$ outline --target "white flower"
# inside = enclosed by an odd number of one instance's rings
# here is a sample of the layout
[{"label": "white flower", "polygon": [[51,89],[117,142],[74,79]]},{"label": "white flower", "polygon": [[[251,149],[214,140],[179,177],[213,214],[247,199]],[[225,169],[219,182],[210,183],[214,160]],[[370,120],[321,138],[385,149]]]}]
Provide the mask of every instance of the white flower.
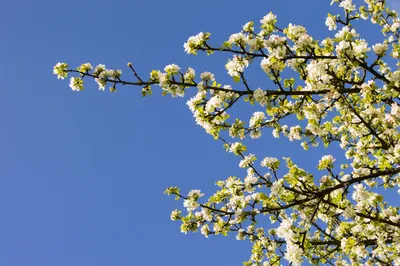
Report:
[{"label": "white flower", "polygon": [[185,43],[184,44],[184,48],[186,53],[189,54],[196,54],[196,50],[202,47],[211,34],[207,33],[200,32],[200,33],[194,36],[189,37],[188,41]]},{"label": "white flower", "polygon": [[276,232],[277,236],[286,240],[287,241],[292,241],[294,236],[293,233],[293,231],[291,229],[292,223],[293,225],[293,220],[289,218],[287,219],[283,219],[280,225],[277,229]]},{"label": "white flower", "polygon": [[279,71],[283,70],[285,66],[285,64],[280,60],[277,57],[271,56],[267,58],[264,57],[261,62],[260,65],[263,70],[267,73],[270,72],[271,69]]},{"label": "white flower", "polygon": [[[275,57],[279,59],[281,59],[285,57],[287,51],[286,47],[282,46],[280,46],[273,48],[269,48],[270,54],[271,57]],[[302,45],[301,43],[300,45]]]},{"label": "white flower", "polygon": [[312,45],[313,39],[312,37],[307,34],[302,34],[304,35],[300,36],[297,42],[297,47],[300,48],[304,48]]},{"label": "white flower", "polygon": [[[257,182],[258,180],[259,179],[255,176],[253,175],[249,175],[244,179],[244,183],[247,185],[253,184]],[[250,168],[248,168],[248,170],[253,170]]]},{"label": "white flower", "polygon": [[339,6],[345,9],[346,11],[350,12],[355,10],[356,8],[356,7],[352,2],[352,0],[345,0],[341,2]]},{"label": "white flower", "polygon": [[150,74],[150,80],[155,81],[159,81],[159,79],[162,74],[159,70],[152,70]]},{"label": "white flower", "polygon": [[353,49],[355,53],[356,56],[361,57],[365,57],[365,53],[366,53],[371,50],[370,49],[369,47],[368,49],[368,45],[366,41],[362,39],[363,40],[358,40],[357,44],[355,45]]},{"label": "white flower", "polygon": [[246,236],[244,233],[244,229],[239,229],[236,237],[237,240],[244,240]]},{"label": "white flower", "polygon": [[328,15],[328,17],[326,19],[325,24],[329,29],[330,30],[336,30],[337,27],[335,19],[330,15]]},{"label": "white flower", "polygon": [[391,106],[391,115],[392,115],[397,118],[400,118],[400,106],[396,103],[392,103]]},{"label": "white flower", "polygon": [[207,221],[211,221],[212,219],[211,211],[204,208],[203,207],[201,211],[203,219]]},{"label": "white flower", "polygon": [[67,77],[68,71],[67,73],[68,65],[69,64],[59,62],[59,63],[56,64],[53,69],[53,74],[57,75],[58,80],[59,79],[63,79]]},{"label": "white flower", "polygon": [[319,159],[318,169],[320,170],[328,168],[332,168],[333,167],[333,163],[335,160],[335,158],[331,155],[326,155],[322,157],[320,161]]},{"label": "white flower", "polygon": [[104,67],[104,65],[99,65],[99,67],[96,67],[94,71],[94,73],[98,73],[98,76],[95,80],[99,87],[99,90],[103,90],[104,92],[108,79],[108,75],[109,71],[107,71]]},{"label": "white flower", "polygon": [[225,67],[228,70],[228,74],[231,76],[240,76],[240,73],[243,73],[245,68],[248,67],[249,63],[249,61],[245,59],[240,56],[234,56],[233,59],[229,59]]},{"label": "white flower", "polygon": [[202,226],[200,232],[201,230],[201,234],[203,234],[207,239],[208,237],[208,235],[210,231],[209,228],[208,224],[206,224]]},{"label": "white flower", "polygon": [[238,142],[234,142],[236,143],[231,144],[229,148],[229,152],[231,152],[235,154],[235,155],[239,155],[240,153],[245,151],[247,150],[246,145],[245,147],[242,143]]},{"label": "white flower", "polygon": [[297,39],[304,34],[306,34],[306,30],[303,26],[297,25],[293,25],[295,24],[290,23],[286,29],[287,32],[287,36],[291,39]]},{"label": "white flower", "polygon": [[113,70],[109,69],[105,71],[100,74],[104,74],[108,77],[112,79],[116,79],[120,77],[122,73],[122,70]]},{"label": "white flower", "polygon": [[196,200],[201,197],[205,195],[203,193],[202,194],[200,190],[192,190],[188,193],[188,197],[191,198],[196,199]]},{"label": "white flower", "polygon": [[164,71],[168,74],[172,74],[170,75],[177,74],[178,74],[180,69],[180,67],[174,64],[169,64],[171,65],[167,65],[164,69]]},{"label": "white flower", "polygon": [[353,37],[357,37],[360,35],[358,34],[357,34],[355,29],[354,28],[350,30],[351,29],[347,26],[343,27],[340,31],[335,34],[335,37],[338,38],[346,38],[348,36]]},{"label": "white flower", "polygon": [[198,208],[200,205],[197,201],[189,199],[185,199],[183,205],[186,209],[187,207],[187,211],[190,212]]},{"label": "white flower", "polygon": [[250,120],[249,125],[251,128],[254,127],[259,126],[263,121],[265,117],[265,113],[263,112],[257,112],[253,113],[253,115]]},{"label": "white flower", "polygon": [[364,184],[355,184],[354,187],[355,191],[353,192],[352,197],[355,201],[360,202],[367,201],[370,197],[370,193],[368,193],[363,185]]},{"label": "white flower", "polygon": [[69,87],[70,85],[70,88],[74,91],[80,91],[84,89],[83,84],[83,80],[80,78],[71,77]]},{"label": "white flower", "polygon": [[378,43],[372,46],[372,47],[375,54],[379,56],[383,56],[387,50],[388,48],[387,44],[384,44]]},{"label": "white flower", "polygon": [[272,132],[273,137],[275,138],[279,138],[280,136],[280,132],[278,128],[275,128]]},{"label": "white flower", "polygon": [[267,92],[262,90],[263,89],[259,88],[254,91],[253,96],[256,102],[258,102],[261,106],[265,106],[268,102]]},{"label": "white flower", "polygon": [[174,210],[173,212],[172,210],[171,216],[172,217],[170,217],[172,221],[174,221],[178,220],[181,212],[180,210]]},{"label": "white flower", "polygon": [[260,23],[264,25],[272,22],[276,19],[276,15],[274,15],[271,11],[270,13],[263,17],[264,18],[260,20]]},{"label": "white flower", "polygon": [[254,232],[254,225],[250,225],[246,228],[246,232],[249,234],[253,234]]},{"label": "white flower", "polygon": [[268,48],[271,48],[279,46],[283,46],[286,40],[287,40],[286,37],[282,37],[278,35],[274,34],[272,34],[265,43]]},{"label": "white flower", "polygon": [[279,166],[280,162],[277,158],[273,157],[265,157],[261,162],[261,166],[264,167],[271,168],[276,170]]},{"label": "white flower", "polygon": [[309,63],[306,68],[308,72],[308,79],[311,81],[319,81],[319,79],[324,79],[329,81],[329,76],[326,71],[327,67],[326,63],[322,61],[318,61],[314,60]]},{"label": "white flower", "polygon": [[254,154],[250,154],[246,156],[240,161],[239,166],[239,167],[244,168],[249,167],[252,163],[252,162],[256,160],[256,158]]},{"label": "white flower", "polygon": [[184,82],[191,83],[192,83],[195,77],[195,71],[194,69],[189,67],[187,71],[185,72],[184,77]]},{"label": "white flower", "polygon": [[289,242],[287,245],[286,251],[285,254],[285,259],[292,263],[292,265],[296,266],[297,265],[301,265],[303,252],[302,248],[298,245],[294,244],[293,242]]},{"label": "white flower", "polygon": [[279,179],[279,180],[274,182],[271,187],[271,194],[270,192],[271,197],[278,196],[279,196],[281,189],[282,191],[283,185],[283,181],[284,181],[283,179]]},{"label": "white flower", "polygon": [[397,30],[400,26],[400,22],[398,21],[394,22],[391,26],[390,29],[392,32],[396,32]]},{"label": "white flower", "polygon": [[227,42],[229,44],[231,44],[242,45],[246,43],[246,36],[242,33],[234,33],[236,34],[232,34],[229,38]]},{"label": "white flower", "polygon": [[297,140],[301,140],[302,138],[301,134],[302,130],[302,128],[298,125],[290,128],[289,136],[289,140],[292,141],[296,139]]},{"label": "white flower", "polygon": [[248,22],[243,26],[243,30],[246,32],[250,32],[254,31],[254,26],[253,28],[254,22],[250,21],[252,22]]},{"label": "white flower", "polygon": [[105,66],[104,64],[100,64],[98,65],[94,68],[93,75],[97,76],[98,75],[102,72],[106,70]]},{"label": "white flower", "polygon": [[202,74],[201,72],[200,78],[204,81],[209,81],[207,80],[215,81],[214,74],[213,74],[209,72],[203,72]]},{"label": "white flower", "polygon": [[220,108],[222,107],[223,101],[220,97],[219,95],[214,95],[216,96],[211,97],[208,101],[206,105],[205,111],[208,113],[210,113],[214,111],[215,109]]},{"label": "white flower", "polygon": [[229,201],[229,206],[233,209],[241,209],[245,207],[247,203],[244,197],[243,196],[239,196],[235,195],[236,196],[231,197]]},{"label": "white flower", "polygon": [[86,63],[82,64],[79,68],[78,66],[77,70],[83,73],[85,73],[91,71],[93,68],[91,64],[89,63]]},{"label": "white flower", "polygon": [[98,78],[95,79],[95,80],[99,87],[99,91],[100,90],[104,91],[106,86],[106,82],[107,83],[105,80]]},{"label": "white flower", "polygon": [[350,46],[349,42],[348,42],[344,40],[342,42],[341,40],[337,46],[336,44],[336,51],[339,53],[345,52],[346,50],[350,48]]}]

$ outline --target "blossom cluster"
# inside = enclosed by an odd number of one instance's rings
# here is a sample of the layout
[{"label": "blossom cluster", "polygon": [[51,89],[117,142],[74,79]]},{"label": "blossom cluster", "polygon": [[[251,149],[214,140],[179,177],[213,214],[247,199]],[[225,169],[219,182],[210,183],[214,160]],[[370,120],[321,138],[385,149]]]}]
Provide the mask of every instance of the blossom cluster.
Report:
[{"label": "blossom cluster", "polygon": [[[151,85],[160,86],[163,96],[184,97],[190,89],[195,89],[187,103],[196,123],[215,138],[223,141],[226,151],[238,157],[239,167],[245,170],[244,177],[232,176],[217,182],[218,190],[206,199],[200,190],[191,190],[185,197],[176,186],[167,189],[166,193],[183,200],[183,209],[171,212],[171,220],[181,221],[181,232],[199,232],[205,236],[235,234],[237,240],[249,240],[253,245],[250,259],[243,265],[267,265],[280,264],[285,260],[293,265],[299,265],[305,261],[315,264],[360,265],[389,264],[400,265],[400,215],[398,207],[384,199],[381,188],[400,190],[400,71],[392,60],[400,58],[400,18],[380,0],[365,0],[360,6],[351,0],[333,0],[344,14],[328,14],[324,23],[331,34],[320,42],[312,37],[304,26],[291,23],[285,27],[278,26],[277,15],[268,12],[260,21],[259,31],[253,21],[246,23],[240,32],[231,34],[218,48],[210,44],[210,33],[200,33],[189,38],[184,47],[186,53],[195,55],[201,51],[211,54],[219,52],[231,55],[224,64],[227,74],[233,78],[234,84],[220,84],[214,74],[207,71],[198,74],[193,68],[184,69],[176,64],[167,65],[164,69],[152,71],[147,79],[139,77],[131,63],[127,64],[136,80],[125,81],[121,70],[107,69],[102,63],[94,67],[89,62],[70,70],[67,63],[57,63],[52,71],[61,80],[72,74],[69,87],[76,92],[84,89],[83,79],[93,78],[101,91],[109,84],[111,92],[121,85],[134,85],[142,87],[143,96],[151,95]],[[267,132],[277,138],[281,136],[301,145],[305,150],[322,145],[327,148],[337,147],[343,150],[343,158],[331,155],[323,155],[310,172],[300,167],[288,156],[282,160],[267,155],[258,163],[256,154],[248,152],[245,138],[257,139]],[[368,43],[356,29],[353,22],[358,20],[379,25],[383,38],[375,43]],[[271,81],[267,86],[264,80],[259,88],[246,80],[251,64],[256,64]],[[255,106],[250,113],[233,111],[239,101]],[[347,162],[336,167],[343,159]]]}]

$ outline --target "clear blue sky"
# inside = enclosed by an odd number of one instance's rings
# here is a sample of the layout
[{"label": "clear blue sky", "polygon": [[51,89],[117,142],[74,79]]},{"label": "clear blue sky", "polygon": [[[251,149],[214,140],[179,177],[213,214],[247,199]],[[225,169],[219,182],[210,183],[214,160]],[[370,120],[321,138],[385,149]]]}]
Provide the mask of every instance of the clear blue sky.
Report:
[{"label": "clear blue sky", "polygon": [[[145,77],[152,68],[162,69],[166,64],[175,63],[184,66],[194,65],[198,73],[206,70],[214,72],[222,79],[230,80],[225,72],[223,57],[189,56],[184,53],[182,45],[188,37],[202,31],[210,31],[216,45],[238,31],[245,22],[252,20],[258,21],[270,11],[277,13],[280,25],[285,26],[290,22],[307,26],[312,35],[321,36],[330,1],[311,0],[307,1],[252,1],[250,6],[244,1],[205,0],[200,2],[180,1],[76,1],[24,0],[20,1],[3,1],[0,19],[0,75],[1,79],[0,102],[0,119],[2,126],[0,133],[0,266],[74,266],[237,265],[248,258],[251,249],[247,243],[234,240],[234,236],[205,238],[198,234],[180,234],[179,223],[170,221],[170,211],[182,205],[162,193],[166,187],[179,184],[185,192],[195,187],[211,194],[216,180],[244,173],[237,167],[238,159],[223,150],[221,143],[215,141],[194,123],[185,99],[162,98],[156,89],[153,97],[142,99],[139,88],[126,87],[113,94],[98,91],[95,83],[90,83],[84,92],[77,93],[70,90],[67,81],[59,81],[52,74],[52,66],[60,61],[67,61],[72,67],[84,62],[103,63],[112,68],[121,68],[127,73],[126,63],[132,61],[137,70]],[[314,170],[319,154],[304,155],[297,147],[298,143],[285,144],[284,140],[277,141],[269,133],[257,145],[257,155],[291,156]],[[268,79],[251,81],[254,86],[262,86]]]}]

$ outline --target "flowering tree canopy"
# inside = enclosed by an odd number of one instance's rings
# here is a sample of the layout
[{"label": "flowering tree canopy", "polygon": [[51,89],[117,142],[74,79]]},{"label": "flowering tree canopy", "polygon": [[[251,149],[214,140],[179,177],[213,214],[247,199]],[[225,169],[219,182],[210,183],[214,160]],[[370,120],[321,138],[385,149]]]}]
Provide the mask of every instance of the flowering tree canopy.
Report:
[{"label": "flowering tree canopy", "polygon": [[[94,79],[101,91],[108,87],[111,92],[116,92],[121,85],[141,86],[143,96],[151,95],[153,85],[160,87],[162,94],[182,97],[192,89],[197,93],[187,103],[197,123],[216,139],[223,141],[226,150],[240,158],[239,168],[247,169],[247,175],[242,178],[232,177],[217,182],[218,190],[206,200],[201,190],[193,190],[184,195],[178,187],[167,188],[166,193],[183,200],[183,209],[172,211],[171,219],[181,222],[181,232],[200,231],[203,236],[236,234],[236,239],[250,241],[253,246],[249,260],[243,265],[276,265],[289,262],[294,266],[307,261],[312,264],[363,265],[400,265],[400,220],[399,207],[385,201],[383,194],[384,189],[396,191],[400,184],[400,135],[398,130],[400,123],[400,63],[400,20],[396,12],[387,8],[385,0],[366,0],[358,7],[350,0],[332,0],[342,11],[336,15],[328,14],[325,23],[332,36],[319,41],[310,36],[303,26],[290,24],[285,28],[279,25],[275,14],[269,13],[260,20],[260,30],[256,30],[256,23],[247,22],[240,32],[233,34],[221,46],[212,46],[210,39],[211,34],[202,32],[189,38],[183,47],[188,54],[203,52],[208,54],[223,53],[230,55],[225,67],[234,82],[230,85],[220,84],[212,72],[204,72],[197,76],[193,68],[183,69],[173,63],[162,70],[152,70],[148,79],[139,75],[132,64],[128,63],[129,77],[122,76],[122,70],[108,69],[101,64],[94,67],[88,62],[72,70],[66,63],[58,63],[54,68],[54,72],[61,80],[72,74],[69,85],[74,92],[84,90],[84,79]],[[261,137],[266,128],[271,128],[274,137],[286,137],[291,141],[297,140],[305,150],[322,143],[328,150],[338,143],[349,163],[341,164],[331,155],[324,155],[316,166],[317,170],[303,169],[286,156],[282,161],[269,156],[258,160],[254,154],[249,153],[243,139]],[[272,88],[251,88],[246,79],[246,69],[252,64],[258,64],[272,82]],[[379,25],[383,37],[378,43],[368,44],[354,27],[360,21]],[[250,118],[244,119],[229,115],[239,100],[259,108]],[[269,219],[269,223],[259,223],[263,216]]]}]

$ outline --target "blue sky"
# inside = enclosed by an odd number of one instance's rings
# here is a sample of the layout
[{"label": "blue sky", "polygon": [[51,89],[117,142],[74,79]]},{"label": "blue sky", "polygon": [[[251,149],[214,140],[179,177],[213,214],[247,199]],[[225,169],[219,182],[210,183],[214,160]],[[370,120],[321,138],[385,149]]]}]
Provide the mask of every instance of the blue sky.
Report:
[{"label": "blue sky", "polygon": [[[251,20],[257,21],[270,11],[277,13],[280,25],[285,26],[290,22],[306,26],[311,34],[320,39],[326,31],[324,24],[330,1],[253,1],[247,6],[244,1],[216,1],[206,0],[199,2],[177,1],[77,1],[24,0],[4,2],[0,18],[0,75],[3,79],[0,94],[0,148],[0,266],[58,266],[197,265],[238,265],[249,257],[250,249],[248,243],[234,240],[234,236],[205,238],[198,234],[181,235],[178,223],[170,221],[170,211],[182,205],[162,193],[167,186],[178,185],[185,191],[194,188],[202,189],[209,195],[214,189],[214,182],[232,175],[244,174],[238,167],[238,159],[224,151],[221,143],[215,141],[194,123],[192,116],[185,103],[187,99],[162,98],[156,89],[153,97],[141,98],[140,88],[126,87],[113,94],[98,91],[94,83],[88,83],[84,92],[77,93],[70,90],[67,81],[59,81],[52,74],[52,65],[64,60],[74,67],[84,62],[103,63],[112,68],[121,68],[127,73],[125,66],[130,60],[142,76],[147,76],[151,69],[162,69],[166,64],[173,63],[183,66],[194,66],[198,73],[208,70],[215,73],[223,81],[230,81],[223,67],[225,57],[189,56],[184,53],[182,45],[188,37],[202,31],[210,31],[215,45],[220,43],[239,30],[244,23]],[[292,156],[299,163],[314,169],[321,152],[305,153],[297,148],[298,143],[287,144],[285,140],[275,140],[269,133],[252,147],[261,156]],[[261,87],[268,80],[254,73],[251,83]]]}]

